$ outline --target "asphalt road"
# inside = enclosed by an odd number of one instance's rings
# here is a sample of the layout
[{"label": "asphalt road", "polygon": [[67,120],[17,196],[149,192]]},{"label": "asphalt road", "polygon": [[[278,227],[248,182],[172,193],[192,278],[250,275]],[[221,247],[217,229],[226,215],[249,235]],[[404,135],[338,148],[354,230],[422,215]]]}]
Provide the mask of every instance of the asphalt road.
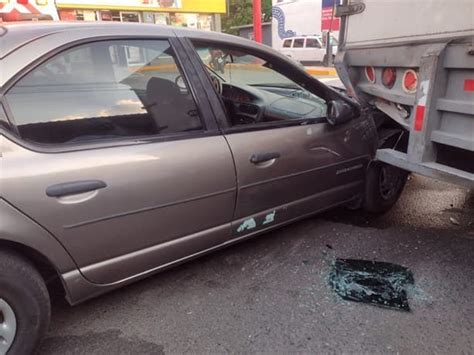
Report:
[{"label": "asphalt road", "polygon": [[[324,353],[439,353],[466,354],[474,352],[474,194],[460,188],[416,176],[411,179],[402,198],[394,209],[381,218],[369,217],[360,212],[349,212],[343,209],[328,212],[191,262],[76,307],[71,307],[59,300],[54,301],[51,331],[40,349],[41,354],[132,354],[191,353],[242,353],[265,352],[288,353],[301,352]],[[414,273],[416,287],[408,293],[411,312],[403,312],[340,299],[328,286],[327,278],[334,258],[354,258],[392,262],[409,267]]]}]

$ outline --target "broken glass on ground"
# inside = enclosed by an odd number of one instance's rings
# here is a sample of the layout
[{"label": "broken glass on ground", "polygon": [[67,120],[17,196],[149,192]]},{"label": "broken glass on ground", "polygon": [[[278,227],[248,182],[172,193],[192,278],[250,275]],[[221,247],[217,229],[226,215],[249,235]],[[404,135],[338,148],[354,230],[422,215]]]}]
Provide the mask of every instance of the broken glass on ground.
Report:
[{"label": "broken glass on ground", "polygon": [[334,291],[344,299],[354,301],[367,303],[383,307],[397,309],[406,311],[410,311],[407,296],[407,292],[405,286],[414,284],[414,280],[413,273],[407,268],[397,264],[364,260],[344,259],[336,259],[332,266],[329,278],[329,282]]}]

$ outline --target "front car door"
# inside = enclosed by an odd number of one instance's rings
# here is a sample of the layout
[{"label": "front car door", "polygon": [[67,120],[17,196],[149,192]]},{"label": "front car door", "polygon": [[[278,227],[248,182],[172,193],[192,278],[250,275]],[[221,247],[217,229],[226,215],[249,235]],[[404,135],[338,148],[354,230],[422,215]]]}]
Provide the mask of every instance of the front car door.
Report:
[{"label": "front car door", "polygon": [[325,52],[325,50],[322,45],[320,41],[315,37],[310,37],[306,39],[306,47],[308,51],[311,55],[309,59],[307,60],[314,62],[322,62],[324,58]]},{"label": "front car door", "polygon": [[[344,125],[333,126],[326,122],[327,101],[339,98],[336,93],[308,76],[284,57],[248,44],[234,45],[195,38],[185,42],[200,58],[219,98],[215,110],[221,109],[225,118],[220,123],[233,154],[237,170],[238,196],[233,227],[233,238],[254,233],[351,200],[363,190],[366,166],[373,152],[373,142],[375,135],[370,133],[371,126],[365,118],[358,118]],[[216,71],[211,65],[216,55],[227,64]]]},{"label": "front car door", "polygon": [[[80,44],[64,48],[48,59],[49,55],[3,92],[3,104],[16,131],[0,137],[2,172],[0,176],[1,196],[52,233],[67,249],[86,278],[94,283],[109,284],[145,273],[227,241],[236,198],[235,171],[231,153],[225,139],[217,130],[215,120],[206,101],[202,99],[200,83],[191,81],[192,66],[183,65],[188,59],[179,56],[179,43],[172,38],[133,39],[128,32],[126,37],[92,41],[85,35]],[[73,32],[51,36],[73,36],[78,34]],[[26,46],[17,52],[17,56],[30,49]],[[95,29],[91,36],[106,35]]]}]

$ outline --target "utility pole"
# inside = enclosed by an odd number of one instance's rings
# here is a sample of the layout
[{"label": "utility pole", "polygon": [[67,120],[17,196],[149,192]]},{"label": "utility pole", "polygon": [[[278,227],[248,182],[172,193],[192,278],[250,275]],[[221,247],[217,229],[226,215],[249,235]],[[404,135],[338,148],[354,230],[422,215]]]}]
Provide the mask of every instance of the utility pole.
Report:
[{"label": "utility pole", "polygon": [[261,4],[261,0],[253,0],[253,26],[254,40],[259,43],[262,43],[262,15]]}]

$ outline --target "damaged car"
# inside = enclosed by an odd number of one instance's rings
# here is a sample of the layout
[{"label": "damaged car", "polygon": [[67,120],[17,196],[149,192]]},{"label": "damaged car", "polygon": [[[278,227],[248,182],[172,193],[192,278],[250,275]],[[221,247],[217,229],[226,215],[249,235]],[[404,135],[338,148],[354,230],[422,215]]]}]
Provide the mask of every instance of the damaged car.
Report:
[{"label": "damaged car", "polygon": [[381,214],[391,208],[402,192],[407,175],[404,171],[373,161],[376,149],[382,144],[389,144],[397,134],[388,129],[382,134],[380,120],[341,91],[322,84],[289,59],[269,48],[241,38],[215,33],[140,24],[92,24],[36,23],[4,25],[0,32],[0,354],[22,354],[31,352],[46,333],[50,319],[50,290],[58,286],[72,305],[133,282],[187,260],[325,210],[343,205]]}]

